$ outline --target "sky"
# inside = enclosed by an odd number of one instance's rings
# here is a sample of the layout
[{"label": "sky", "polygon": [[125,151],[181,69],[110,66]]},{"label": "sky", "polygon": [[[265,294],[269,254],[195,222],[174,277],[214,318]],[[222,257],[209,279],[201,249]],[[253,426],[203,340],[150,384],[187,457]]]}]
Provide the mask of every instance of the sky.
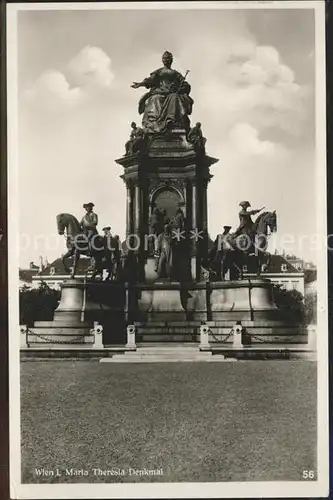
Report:
[{"label": "sky", "polygon": [[[18,15],[18,100],[19,120],[18,143],[21,251],[20,264],[24,266],[42,255],[52,261],[66,251],[64,239],[56,232],[56,214],[67,211],[80,219],[83,215],[82,203],[92,201],[99,216],[99,228],[111,224],[114,233],[125,236],[125,185],[120,177],[122,169],[114,160],[124,155],[124,146],[129,137],[131,121],[142,122],[136,106],[145,89],[130,89],[132,81],[139,81],[161,66],[161,55],[166,49],[174,54],[173,67],[183,74],[188,70],[194,103],[191,122],[201,121],[208,154],[220,160],[210,169],[213,176],[208,189],[208,224],[210,235],[214,238],[224,225],[238,226],[239,201],[249,200],[253,208],[265,207],[277,212],[278,227],[277,240],[291,234],[297,240],[316,233],[314,102],[315,74],[314,12],[310,9],[286,10],[147,10],[141,11],[95,10],[20,11]],[[316,260],[313,248],[307,244],[295,248],[287,237],[288,244],[274,243],[309,260]]]}]

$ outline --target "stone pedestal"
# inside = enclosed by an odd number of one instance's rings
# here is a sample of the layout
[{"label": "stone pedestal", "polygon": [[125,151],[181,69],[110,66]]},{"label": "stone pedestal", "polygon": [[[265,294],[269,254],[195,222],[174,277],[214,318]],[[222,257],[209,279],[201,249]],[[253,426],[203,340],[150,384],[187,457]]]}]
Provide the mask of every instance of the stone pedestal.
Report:
[{"label": "stone pedestal", "polygon": [[28,342],[30,347],[52,347],[54,348],[62,346],[83,345],[92,347],[94,340],[94,335],[91,334],[90,329],[91,325],[85,321],[84,315],[86,304],[86,287],[82,280],[68,280],[63,283],[61,289],[61,300],[55,312],[53,321],[36,321],[34,325],[30,330],[28,336]]},{"label": "stone pedestal", "polygon": [[54,322],[57,323],[65,321],[68,327],[76,325],[84,321],[84,312],[86,304],[86,291],[84,282],[80,280],[68,280],[63,283],[61,287],[61,299],[54,313]]},{"label": "stone pedestal", "polygon": [[266,320],[277,320],[281,315],[274,302],[271,282],[267,279],[249,279],[247,280],[216,282],[209,285],[210,293],[210,312],[211,310],[210,320],[249,320],[253,321],[257,319]]},{"label": "stone pedestal", "polygon": [[275,305],[273,294],[273,286],[269,279],[250,279],[246,280],[218,282],[209,284],[208,320],[211,332],[210,343],[222,343],[231,341],[229,335],[236,322],[241,322],[241,326],[246,329],[247,337],[250,341],[250,345],[257,344],[267,345],[302,344],[307,343],[307,333],[305,328],[297,323],[291,324],[290,320]]},{"label": "stone pedestal", "polygon": [[197,241],[191,240],[191,231],[197,231],[202,232],[208,226],[207,215],[207,185],[212,176],[210,172],[210,166],[217,162],[217,159],[209,156],[203,151],[198,153],[193,144],[188,141],[186,131],[182,129],[173,129],[164,134],[150,136],[145,148],[141,151],[129,156],[125,156],[116,160],[124,169],[123,179],[126,184],[127,194],[127,223],[126,234],[134,233],[140,240],[139,248],[135,252],[138,258],[138,271],[139,281],[148,283],[159,280],[154,270],[153,245],[147,245],[146,237],[154,232],[150,224],[151,218],[154,208],[165,210],[166,218],[170,220],[175,216],[180,203],[185,220],[185,229],[189,250],[186,264],[188,277],[183,279],[189,281],[198,281],[200,273],[200,262],[206,258],[208,248]]},{"label": "stone pedestal", "polygon": [[141,296],[138,301],[139,310],[145,313],[148,322],[173,321],[186,321],[186,314],[185,309],[182,303],[182,292],[180,284],[166,281],[157,281],[151,286],[146,286],[142,285],[139,289],[141,293]]}]

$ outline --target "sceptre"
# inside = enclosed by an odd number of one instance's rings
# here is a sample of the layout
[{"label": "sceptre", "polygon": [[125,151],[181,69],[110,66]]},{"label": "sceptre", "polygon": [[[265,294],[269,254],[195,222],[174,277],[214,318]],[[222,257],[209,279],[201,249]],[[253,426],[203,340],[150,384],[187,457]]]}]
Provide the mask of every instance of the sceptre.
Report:
[{"label": "sceptre", "polygon": [[183,83],[185,82],[187,76],[190,71],[191,70],[186,70],[185,74],[181,81],[179,85],[179,87],[177,91],[177,93],[179,93]]}]

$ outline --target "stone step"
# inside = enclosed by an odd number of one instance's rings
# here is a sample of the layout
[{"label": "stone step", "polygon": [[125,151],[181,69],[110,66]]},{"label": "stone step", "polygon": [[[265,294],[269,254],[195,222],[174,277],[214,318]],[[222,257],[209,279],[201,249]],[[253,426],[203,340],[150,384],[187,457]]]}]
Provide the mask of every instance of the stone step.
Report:
[{"label": "stone step", "polygon": [[138,340],[141,342],[170,342],[175,343],[184,342],[188,342],[192,341],[195,342],[199,341],[199,336],[190,334],[186,335],[182,334],[174,334],[172,335],[160,333],[156,334],[149,334],[145,333],[140,335]]},{"label": "stone step", "polygon": [[[194,362],[207,362],[236,361],[232,359],[226,359],[222,356],[215,356],[211,358],[189,359],[185,359],[163,358],[152,358],[154,357],[143,359],[136,358],[130,359],[122,359],[113,357],[111,358],[104,358],[100,359],[100,362],[113,363],[159,363],[163,362],[167,363]],[[213,359],[217,357],[219,359]]]},{"label": "stone step", "polygon": [[197,356],[201,356],[201,355],[200,351],[196,349],[195,352],[178,352],[170,350],[168,351],[160,351],[156,350],[152,352],[142,352],[142,348],[141,350],[131,353],[125,353],[126,357],[128,355],[134,357],[139,357],[156,356],[158,357],[163,356],[161,357],[168,356],[186,358],[192,358]]},{"label": "stone step", "polygon": [[[187,352],[183,350],[181,352],[177,349],[171,350],[167,349],[155,350],[152,347],[151,352],[143,352],[142,348],[138,351],[132,352],[127,352],[123,354],[116,355],[111,358],[106,358],[99,360],[102,362],[118,362],[122,363],[131,362],[135,363],[156,362],[158,363],[163,362],[196,362],[211,361],[213,357],[211,352],[200,352],[197,348],[192,350],[195,352]],[[213,356],[221,360],[225,359],[223,355]]]},{"label": "stone step", "polygon": [[199,352],[199,345],[197,342],[196,344],[180,345],[174,344],[176,345],[164,344],[156,344],[148,346],[144,344],[138,347],[135,352],[139,351],[143,353],[164,352],[185,352],[190,353]]},{"label": "stone step", "polygon": [[182,342],[174,342],[170,344],[170,342],[166,342],[160,341],[162,342],[147,342],[143,343],[137,342],[137,345],[136,343],[138,349],[147,348],[154,348],[152,347],[160,348],[164,348],[162,347],[173,349],[173,350],[177,348],[195,348],[199,349],[199,342],[188,341]]},{"label": "stone step", "polygon": [[178,328],[169,328],[149,329],[142,328],[138,329],[136,333],[139,335],[165,335],[163,334],[172,335],[197,335],[200,333],[197,331],[192,329]]},{"label": "stone step", "polygon": [[146,328],[167,327],[197,327],[199,328],[202,322],[200,321],[190,321],[192,320],[186,321],[149,321],[145,322],[134,322],[134,325],[138,327],[138,328],[142,327]]},{"label": "stone step", "polygon": [[78,321],[77,323],[73,324],[74,323],[69,324],[68,320],[64,319],[60,320],[60,319],[56,321],[38,321],[34,322],[34,326],[30,328],[32,329],[37,328],[47,328],[51,329],[56,328],[61,328],[66,329],[74,328],[78,330],[83,329],[87,329],[88,325],[84,323]]}]

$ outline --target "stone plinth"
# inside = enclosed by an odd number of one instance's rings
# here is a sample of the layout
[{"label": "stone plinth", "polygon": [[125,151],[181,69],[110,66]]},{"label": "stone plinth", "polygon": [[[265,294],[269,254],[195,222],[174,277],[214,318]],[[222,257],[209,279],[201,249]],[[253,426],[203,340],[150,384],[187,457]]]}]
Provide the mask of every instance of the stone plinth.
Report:
[{"label": "stone plinth", "polygon": [[209,324],[209,342],[216,344],[230,345],[234,341],[231,332],[236,322],[240,321],[246,332],[251,344],[301,344],[307,342],[307,333],[302,326],[291,323],[275,305],[270,281],[266,279],[256,279],[254,280],[230,281],[210,283],[179,283],[164,281],[134,285],[128,285],[127,292],[132,299],[128,301],[129,306],[128,313],[129,320],[137,325],[138,342],[170,342],[174,343],[185,342],[199,342],[200,336],[200,325]]},{"label": "stone plinth", "polygon": [[61,287],[61,299],[54,313],[54,317],[53,321],[37,321],[30,330],[28,336],[28,341],[29,345],[34,346],[40,345],[42,347],[58,347],[62,345],[83,345],[87,347],[91,347],[94,341],[94,337],[90,332],[91,325],[85,319],[86,295],[86,288],[83,281],[72,279],[64,282]]},{"label": "stone plinth", "polygon": [[132,297],[137,297],[137,300],[129,300],[129,308],[128,315],[138,321],[140,316],[149,322],[154,321],[207,320],[207,287],[206,283],[181,283],[164,280],[159,280],[154,283],[150,283],[133,285],[128,285],[128,294]]},{"label": "stone plinth", "polygon": [[86,301],[85,292],[85,286],[83,280],[66,280],[61,286],[61,299],[54,313],[54,323],[61,323],[65,322],[68,326],[75,326],[83,321],[84,317],[85,299]]},{"label": "stone plinth", "polygon": [[138,300],[138,310],[144,313],[148,322],[165,321],[186,320],[186,314],[185,309],[182,303],[182,292],[180,284],[166,281],[158,281],[151,285],[143,285],[138,287],[140,297]]},{"label": "stone plinth", "polygon": [[305,328],[297,323],[291,324],[290,319],[285,317],[284,313],[275,306],[273,294],[273,286],[269,279],[253,279],[247,280],[218,282],[209,284],[209,308],[210,342],[214,344],[231,342],[233,337],[230,333],[236,321],[240,321],[250,340],[250,345],[257,344],[276,344],[285,345],[307,343],[307,333]]},{"label": "stone plinth", "polygon": [[217,282],[209,284],[210,296],[210,320],[235,320],[235,321],[263,319],[278,321],[281,317],[281,313],[274,303],[272,283],[267,279],[257,279],[251,280],[246,280]]}]

